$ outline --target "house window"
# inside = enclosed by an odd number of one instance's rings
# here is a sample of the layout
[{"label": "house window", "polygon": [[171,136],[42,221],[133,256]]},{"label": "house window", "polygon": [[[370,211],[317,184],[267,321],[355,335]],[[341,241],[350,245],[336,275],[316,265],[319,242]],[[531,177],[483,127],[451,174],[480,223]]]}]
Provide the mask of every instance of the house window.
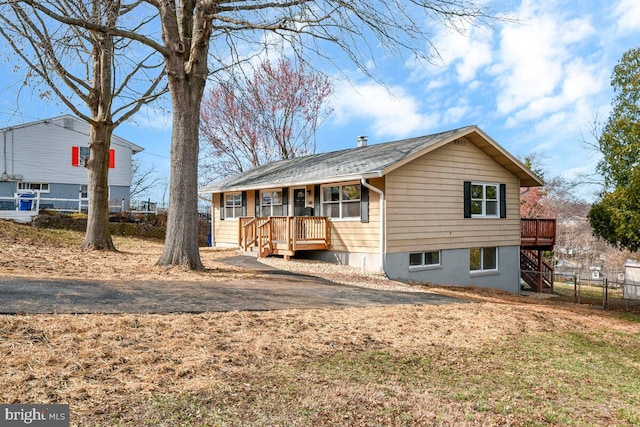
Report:
[{"label": "house window", "polygon": [[38,183],[22,182],[18,182],[18,191],[36,191],[42,193],[48,193],[50,192],[49,185],[48,183]]},{"label": "house window", "polygon": [[430,251],[426,252],[420,252],[410,253],[409,258],[409,265],[410,269],[424,267],[435,267],[440,266],[440,251]]},{"label": "house window", "polygon": [[225,218],[237,218],[243,215],[242,197],[242,193],[231,193],[224,195],[225,199]]},{"label": "house window", "polygon": [[498,253],[496,247],[485,247],[483,248],[474,248],[470,249],[470,272],[493,271],[498,270]]},{"label": "house window", "polygon": [[80,197],[83,198],[88,198],[88,186],[86,185],[80,185]]},{"label": "house window", "polygon": [[278,216],[283,216],[282,195],[282,190],[276,191],[261,191],[260,196],[260,217]]},{"label": "house window", "polygon": [[[85,166],[90,157],[90,147],[83,147],[73,146],[72,149],[72,166],[76,167]],[[109,152],[109,168],[115,168],[115,150],[112,148]]]},{"label": "house window", "polygon": [[471,188],[471,211],[472,217],[499,217],[499,184],[482,184],[472,183]]},{"label": "house window", "polygon": [[361,191],[360,184],[350,184],[346,185],[322,186],[322,211],[323,215],[332,218],[360,218],[360,211]]}]

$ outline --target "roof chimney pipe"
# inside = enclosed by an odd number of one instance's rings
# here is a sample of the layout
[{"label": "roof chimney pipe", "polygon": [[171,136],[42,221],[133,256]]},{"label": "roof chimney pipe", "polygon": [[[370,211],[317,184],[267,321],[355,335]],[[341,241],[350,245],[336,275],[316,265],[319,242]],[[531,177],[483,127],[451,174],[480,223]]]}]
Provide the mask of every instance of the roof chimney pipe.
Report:
[{"label": "roof chimney pipe", "polygon": [[368,139],[367,136],[358,136],[357,139],[357,145],[358,147],[362,147],[367,146]]}]

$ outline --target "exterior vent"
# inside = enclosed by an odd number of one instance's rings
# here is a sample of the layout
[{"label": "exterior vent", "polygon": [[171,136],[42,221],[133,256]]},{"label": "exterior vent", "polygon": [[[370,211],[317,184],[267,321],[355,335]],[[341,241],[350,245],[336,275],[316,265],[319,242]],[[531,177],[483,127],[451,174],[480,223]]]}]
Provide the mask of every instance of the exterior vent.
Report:
[{"label": "exterior vent", "polygon": [[357,141],[357,146],[359,147],[363,147],[367,146],[368,139],[367,136],[358,136]]},{"label": "exterior vent", "polygon": [[74,120],[71,118],[64,118],[64,128],[72,130],[74,130]]}]

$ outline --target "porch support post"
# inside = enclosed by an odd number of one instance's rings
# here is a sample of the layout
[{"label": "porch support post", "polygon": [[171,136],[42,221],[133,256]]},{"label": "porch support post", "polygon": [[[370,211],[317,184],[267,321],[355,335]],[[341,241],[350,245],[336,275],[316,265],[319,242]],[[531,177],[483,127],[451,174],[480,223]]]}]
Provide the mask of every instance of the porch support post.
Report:
[{"label": "porch support post", "polygon": [[538,249],[537,272],[537,281],[538,293],[542,292],[542,268],[543,264],[542,257],[542,250]]}]

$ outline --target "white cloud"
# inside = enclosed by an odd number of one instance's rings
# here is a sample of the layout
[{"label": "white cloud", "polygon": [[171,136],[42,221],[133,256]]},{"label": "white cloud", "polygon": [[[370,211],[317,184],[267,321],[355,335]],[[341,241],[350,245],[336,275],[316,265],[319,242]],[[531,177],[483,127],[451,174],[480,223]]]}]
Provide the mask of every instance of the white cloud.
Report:
[{"label": "white cloud", "polygon": [[605,84],[609,70],[605,70],[598,64],[590,64],[579,58],[573,61],[565,66],[565,73],[566,77],[563,82],[562,89],[562,93],[565,100],[572,102],[600,92],[605,88]]},{"label": "white cloud", "polygon": [[460,121],[470,113],[471,109],[467,105],[457,106],[448,108],[445,112],[442,117],[442,122],[446,124],[447,123],[455,123]]},{"label": "white cloud", "polygon": [[617,21],[616,29],[620,33],[627,31],[638,31],[640,20],[640,2],[637,0],[622,0],[615,6],[614,15]]},{"label": "white cloud", "polygon": [[378,137],[400,137],[422,131],[434,125],[435,119],[427,117],[419,112],[421,107],[417,99],[407,93],[404,88],[397,86],[386,88],[373,82],[359,85],[344,83],[336,88],[332,104],[334,108],[334,121],[339,124],[345,124],[357,119],[363,119],[371,122],[370,127]]},{"label": "white cloud", "polygon": [[489,29],[481,27],[471,27],[467,26],[467,28],[459,28],[460,32],[445,27],[434,39],[434,44],[437,48],[442,68],[455,67],[458,82],[463,83],[473,80],[481,69],[491,63],[492,59],[492,37],[493,33]]},{"label": "white cloud", "polygon": [[566,107],[580,97],[589,95],[596,90],[597,70],[589,64],[582,63],[582,68],[574,66],[578,61],[575,46],[596,33],[588,17],[566,19],[561,10],[544,8],[532,2],[524,1],[518,15],[521,22],[506,25],[501,34],[499,62],[491,68],[498,86],[497,107],[499,113],[510,117],[508,121],[509,125],[516,125],[522,120],[532,120]]}]

